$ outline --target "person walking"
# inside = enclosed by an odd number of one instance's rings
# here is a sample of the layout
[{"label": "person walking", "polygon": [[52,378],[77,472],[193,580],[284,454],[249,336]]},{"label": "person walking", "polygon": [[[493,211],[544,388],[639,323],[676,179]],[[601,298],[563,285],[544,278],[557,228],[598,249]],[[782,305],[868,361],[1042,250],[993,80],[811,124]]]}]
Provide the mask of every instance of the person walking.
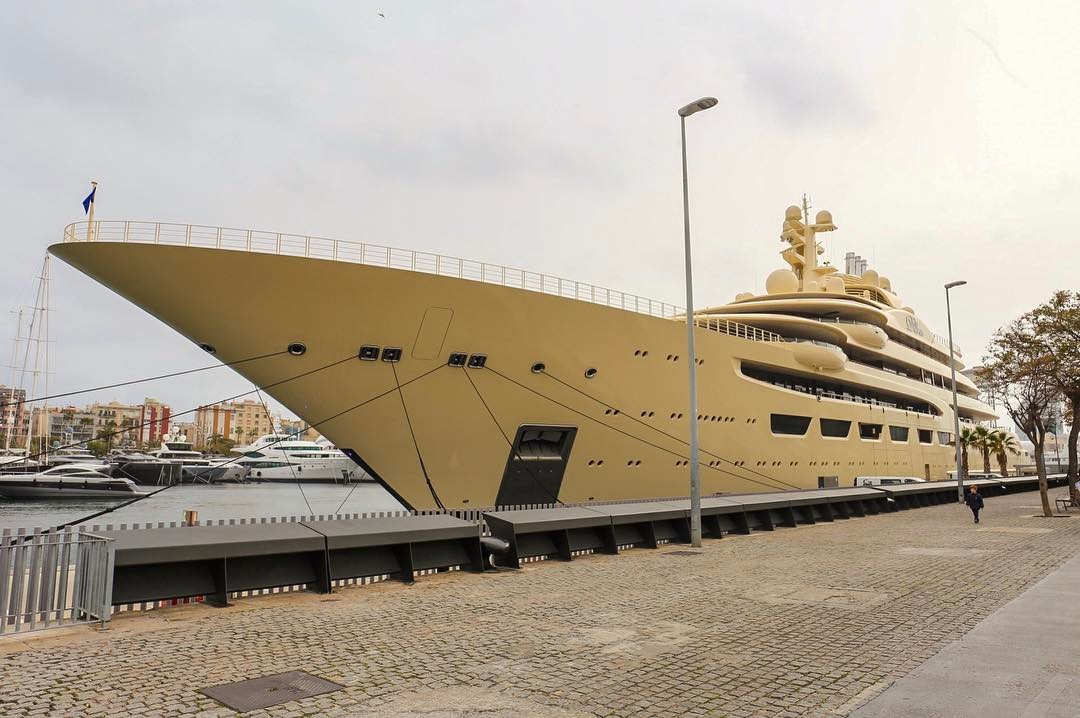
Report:
[{"label": "person walking", "polygon": [[974,523],[979,524],[979,513],[984,505],[983,497],[978,492],[978,486],[971,486],[970,491],[965,497],[965,502],[971,510],[974,518]]}]

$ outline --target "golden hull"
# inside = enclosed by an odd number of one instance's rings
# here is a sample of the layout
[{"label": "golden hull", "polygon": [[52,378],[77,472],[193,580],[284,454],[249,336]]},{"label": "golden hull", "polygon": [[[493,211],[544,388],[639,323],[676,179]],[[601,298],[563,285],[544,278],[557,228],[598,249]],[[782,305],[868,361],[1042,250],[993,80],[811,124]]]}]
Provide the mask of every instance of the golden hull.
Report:
[{"label": "golden hull", "polygon": [[[685,323],[505,286],[377,266],[220,249],[97,241],[57,244],[50,251],[173,327],[191,341],[212,345],[224,363],[282,350],[298,341],[308,348],[302,356],[280,355],[238,365],[234,368],[344,449],[352,449],[393,493],[413,509],[494,505],[520,425],[577,427],[557,497],[564,502],[686,495],[689,483]],[[794,345],[746,339],[705,329],[697,329],[702,493],[745,492],[819,486],[819,477],[836,477],[841,485],[851,485],[856,476],[887,475],[945,478],[954,448],[938,444],[937,430],[951,432],[952,417],[946,392],[851,363],[839,369],[812,369],[795,359]],[[739,371],[742,362],[888,389],[923,399],[942,411],[940,417],[807,395],[750,379]],[[769,424],[773,412],[814,418],[806,436],[774,435]],[[908,442],[892,442],[886,427],[879,441],[859,439],[858,421],[910,427]],[[400,362],[364,361],[354,358],[362,345],[402,348]],[[822,438],[817,425],[819,417],[855,421],[847,439]],[[487,356],[485,369],[446,366],[450,352]],[[933,445],[919,444],[917,428],[935,430]],[[224,291],[192,291],[191,277]],[[348,357],[353,359],[293,380],[282,381]],[[538,361],[547,367],[541,374],[531,370]]]}]

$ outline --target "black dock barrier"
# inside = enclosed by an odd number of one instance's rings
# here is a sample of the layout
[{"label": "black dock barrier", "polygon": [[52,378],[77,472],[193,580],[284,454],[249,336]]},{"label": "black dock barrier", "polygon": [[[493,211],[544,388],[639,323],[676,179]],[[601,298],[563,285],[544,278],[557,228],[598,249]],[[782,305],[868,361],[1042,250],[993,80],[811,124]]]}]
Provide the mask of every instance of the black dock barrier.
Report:
[{"label": "black dock barrier", "polygon": [[92,534],[112,540],[115,546],[112,603],[117,605],[202,596],[212,605],[227,605],[231,593],[302,585],[315,592],[329,593],[333,581],[382,575],[412,583],[416,572],[460,567],[482,571],[479,524],[444,515],[421,515],[349,520],[334,520],[96,531]]},{"label": "black dock barrier", "polygon": [[[128,607],[193,599],[226,606],[231,596],[299,589],[325,593],[342,584],[390,579],[411,583],[418,574],[459,569],[481,572],[489,562],[500,567],[519,567],[527,561],[551,558],[570,560],[585,552],[619,553],[622,548],[651,547],[690,541],[690,502],[685,498],[602,504],[518,507],[362,517],[314,517],[208,525],[83,530],[111,541],[115,547],[115,566],[112,578],[112,606]],[[953,480],[904,484],[723,495],[701,498],[702,536],[712,538],[807,525],[956,502],[957,486]],[[1037,476],[965,480],[965,488],[975,484],[987,496],[1038,489]],[[1064,474],[1048,477],[1051,487],[1065,484]]]}]

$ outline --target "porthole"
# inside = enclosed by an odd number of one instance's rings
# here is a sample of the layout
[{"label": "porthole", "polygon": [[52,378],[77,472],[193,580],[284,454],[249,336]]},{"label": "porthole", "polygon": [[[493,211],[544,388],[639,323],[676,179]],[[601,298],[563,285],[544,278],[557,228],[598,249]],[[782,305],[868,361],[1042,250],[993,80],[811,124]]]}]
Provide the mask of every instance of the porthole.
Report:
[{"label": "porthole", "polygon": [[604,462],[602,459],[601,460],[597,460],[597,466],[602,466]]},{"label": "porthole", "polygon": [[593,466],[595,463],[595,461],[593,460],[589,460],[587,463],[588,466]]},{"label": "porthole", "polygon": [[641,461],[640,460],[636,460],[634,463],[635,466],[639,466],[641,465]]},{"label": "porthole", "polygon": [[654,416],[654,412],[649,410],[648,415],[650,418]]},{"label": "porthole", "polygon": [[216,354],[216,348],[210,344],[204,343],[199,343],[199,348],[208,353],[212,354]]},{"label": "porthole", "polygon": [[586,370],[584,374],[586,379],[590,379],[596,376],[597,372],[596,368],[591,367]]},{"label": "porthole", "polygon": [[306,346],[302,343],[296,342],[288,345],[287,349],[288,353],[294,356],[300,356],[307,352]]},{"label": "porthole", "polygon": [[641,354],[641,350],[635,350],[634,355],[636,357],[640,356]]},{"label": "porthole", "polygon": [[647,350],[643,350],[641,355],[643,358],[648,356],[648,352],[649,353]]},{"label": "porthole", "polygon": [[547,366],[542,362],[537,362],[532,365],[531,369],[532,373],[539,374],[544,372]]},{"label": "porthole", "polygon": [[628,460],[627,465],[629,467],[633,466],[633,460]]},{"label": "porthole", "polygon": [[674,356],[670,354],[668,355],[667,355],[666,359],[670,361],[673,357]]}]

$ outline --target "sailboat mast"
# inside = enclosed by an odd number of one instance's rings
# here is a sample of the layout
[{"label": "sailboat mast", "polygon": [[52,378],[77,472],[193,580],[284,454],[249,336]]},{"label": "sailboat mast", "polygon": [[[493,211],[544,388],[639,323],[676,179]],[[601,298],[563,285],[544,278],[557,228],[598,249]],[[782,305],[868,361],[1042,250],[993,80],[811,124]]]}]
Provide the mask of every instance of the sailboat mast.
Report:
[{"label": "sailboat mast", "polygon": [[16,364],[22,338],[21,331],[23,323],[23,310],[21,307],[18,312],[16,331],[13,343],[12,356],[10,367],[10,379],[9,384],[11,393],[6,409],[9,413],[6,421],[5,452],[10,450],[17,417],[24,407],[25,397],[23,402],[15,403],[17,369]]}]

